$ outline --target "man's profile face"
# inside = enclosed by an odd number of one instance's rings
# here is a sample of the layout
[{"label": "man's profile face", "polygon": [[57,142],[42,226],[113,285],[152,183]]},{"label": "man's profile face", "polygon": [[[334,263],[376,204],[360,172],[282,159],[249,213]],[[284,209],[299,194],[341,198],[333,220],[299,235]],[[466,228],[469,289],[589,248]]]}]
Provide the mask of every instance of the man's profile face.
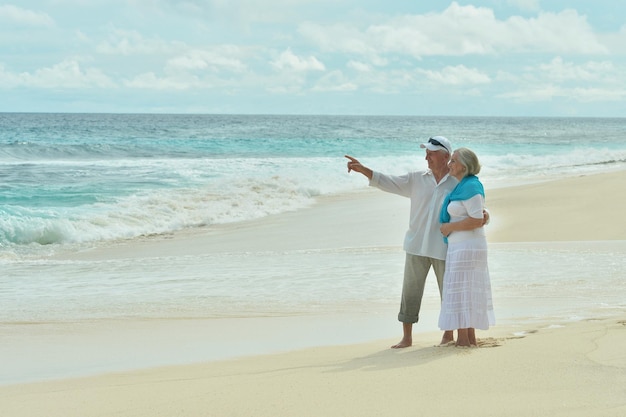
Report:
[{"label": "man's profile face", "polygon": [[428,163],[428,167],[432,170],[436,170],[441,168],[447,165],[449,159],[449,155],[445,152],[441,151],[434,151],[426,150],[426,155],[425,159],[426,159]]}]

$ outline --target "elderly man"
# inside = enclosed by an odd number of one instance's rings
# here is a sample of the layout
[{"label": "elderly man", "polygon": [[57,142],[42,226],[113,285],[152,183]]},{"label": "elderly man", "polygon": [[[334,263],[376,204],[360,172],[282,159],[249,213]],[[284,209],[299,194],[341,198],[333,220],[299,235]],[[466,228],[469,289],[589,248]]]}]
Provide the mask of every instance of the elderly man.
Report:
[{"label": "elderly man", "polygon": [[[359,172],[369,179],[369,185],[387,192],[410,198],[411,202],[409,228],[405,236],[403,248],[406,253],[404,276],[400,311],[397,319],[403,323],[403,336],[400,342],[392,346],[392,348],[404,348],[412,345],[412,324],[418,322],[420,309],[427,275],[432,265],[436,276],[440,293],[442,293],[447,248],[440,231],[439,216],[444,197],[451,192],[458,183],[457,179],[449,175],[448,162],[452,153],[452,148],[449,140],[442,136],[435,136],[419,146],[426,149],[427,170],[411,172],[400,176],[382,174],[362,165],[358,160],[348,155],[348,172],[353,171]],[[445,331],[440,344],[446,344],[454,341],[453,331]]]}]

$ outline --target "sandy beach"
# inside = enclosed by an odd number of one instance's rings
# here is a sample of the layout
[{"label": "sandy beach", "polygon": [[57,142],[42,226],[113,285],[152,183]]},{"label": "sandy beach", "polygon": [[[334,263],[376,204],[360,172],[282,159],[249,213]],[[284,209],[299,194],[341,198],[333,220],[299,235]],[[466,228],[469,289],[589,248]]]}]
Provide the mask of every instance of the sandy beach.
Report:
[{"label": "sandy beach", "polygon": [[[419,333],[412,347],[400,350],[388,349],[397,339],[374,340],[363,343],[326,346],[203,363],[104,374],[96,376],[0,386],[0,415],[13,417],[168,416],[453,416],[621,416],[626,415],[626,305],[621,303],[621,310],[609,317],[600,317],[563,323],[546,322],[529,325],[500,325],[479,334],[480,348],[435,347],[440,332]],[[407,222],[408,201],[371,189],[357,196],[327,199],[309,209],[244,224],[223,226],[200,232],[177,234],[164,239],[151,238],[62,256],[68,259],[103,259],[168,254],[195,254],[224,251],[251,251],[270,246],[273,250],[360,247],[400,247]],[[622,218],[626,170],[491,190],[487,189],[487,204],[493,217],[487,233],[490,244],[550,244],[582,242],[604,249],[608,246],[621,259],[626,255],[626,227]],[[33,348],[45,357],[45,345]],[[397,322],[391,325],[401,334]]]},{"label": "sandy beach", "polygon": [[[626,382],[624,350],[626,318],[582,322],[559,328],[529,328],[525,336],[510,336],[505,328],[494,331],[490,337],[482,339],[479,349],[439,348],[424,340],[405,350],[393,350],[386,347],[387,341],[347,346],[314,348],[289,353],[203,364],[106,375],[98,377],[7,387],[0,389],[0,411],[7,416],[83,417],[88,416],[340,416],[426,415],[447,416],[460,413],[475,416],[623,416],[626,409],[624,390]],[[439,335],[431,334],[430,341]]]}]

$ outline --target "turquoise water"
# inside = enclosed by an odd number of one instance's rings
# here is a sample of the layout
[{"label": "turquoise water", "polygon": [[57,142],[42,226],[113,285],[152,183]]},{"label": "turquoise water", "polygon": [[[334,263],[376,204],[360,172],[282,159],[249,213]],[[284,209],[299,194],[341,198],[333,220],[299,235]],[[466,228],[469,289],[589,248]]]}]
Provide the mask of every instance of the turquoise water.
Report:
[{"label": "turquoise water", "polygon": [[43,246],[83,243],[166,233],[179,230],[247,220],[307,207],[319,196],[346,193],[367,187],[361,179],[347,174],[343,155],[350,154],[359,158],[367,165],[383,172],[398,173],[426,167],[419,144],[435,134],[447,136],[455,146],[465,146],[476,150],[483,164],[482,180],[487,187],[623,168],[626,164],[626,119],[526,118],[499,118],[316,116],[63,114],[5,114],[0,115],[0,256],[28,254]]}]

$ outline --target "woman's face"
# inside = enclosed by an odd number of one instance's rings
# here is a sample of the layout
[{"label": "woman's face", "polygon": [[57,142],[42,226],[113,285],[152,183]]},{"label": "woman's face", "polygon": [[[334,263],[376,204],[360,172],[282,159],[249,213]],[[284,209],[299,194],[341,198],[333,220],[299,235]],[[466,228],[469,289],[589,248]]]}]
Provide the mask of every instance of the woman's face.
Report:
[{"label": "woman's face", "polygon": [[457,152],[454,152],[448,164],[448,165],[450,169],[450,174],[460,180],[462,178],[465,176],[466,168],[459,162]]}]

